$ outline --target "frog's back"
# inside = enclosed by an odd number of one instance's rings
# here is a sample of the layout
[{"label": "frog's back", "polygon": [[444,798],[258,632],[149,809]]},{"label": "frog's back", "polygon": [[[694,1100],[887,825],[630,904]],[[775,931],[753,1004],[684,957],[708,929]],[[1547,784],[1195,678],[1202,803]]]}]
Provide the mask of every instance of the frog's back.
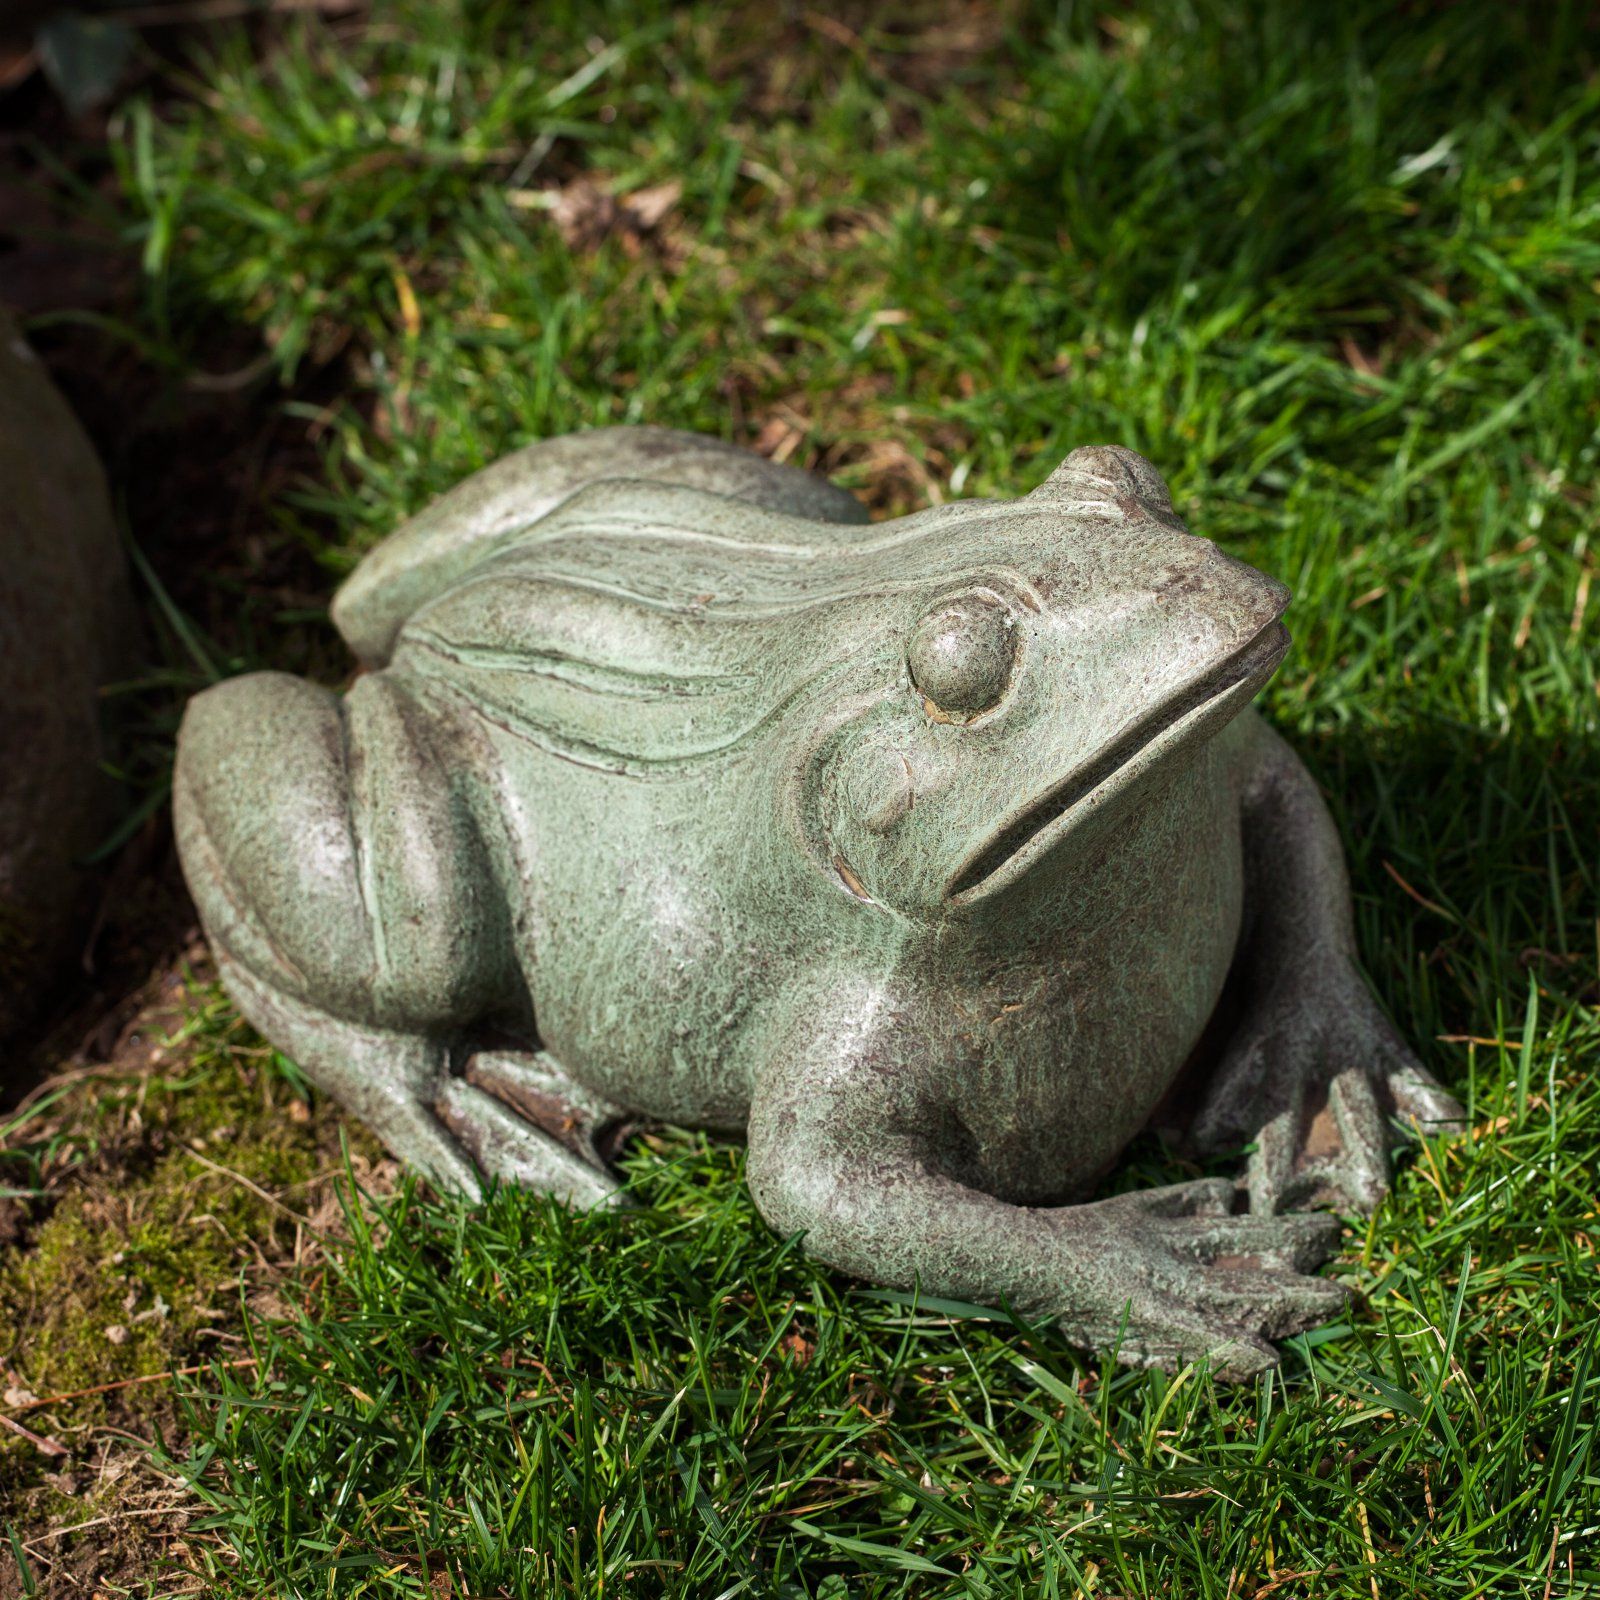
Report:
[{"label": "frog's back", "polygon": [[[736,753],[843,665],[879,654],[899,660],[897,618],[949,563],[937,511],[878,530],[843,524],[678,484],[618,479],[589,483],[534,520],[476,542],[466,565],[460,552],[444,548],[434,565],[436,584],[399,622],[380,662],[443,700],[474,708],[501,729],[561,760],[609,774],[647,779]],[[388,590],[364,585],[365,565],[353,575],[335,610],[349,638],[378,630],[375,618],[409,594],[412,576]]]},{"label": "frog's back", "polygon": [[498,460],[474,474],[391,534],[360,563],[333,600],[333,620],[349,646],[366,667],[384,664],[401,629],[412,614],[584,488],[597,483],[623,480],[698,489],[830,527],[864,523],[867,514],[854,497],[814,474],[774,462],[711,437],[660,427],[618,427],[577,433],[537,442]]}]

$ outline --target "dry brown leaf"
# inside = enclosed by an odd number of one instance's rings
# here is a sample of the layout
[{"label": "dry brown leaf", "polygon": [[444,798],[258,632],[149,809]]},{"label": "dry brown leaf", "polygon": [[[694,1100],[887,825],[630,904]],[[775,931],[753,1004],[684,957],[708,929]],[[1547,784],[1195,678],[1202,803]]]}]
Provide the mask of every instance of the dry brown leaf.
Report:
[{"label": "dry brown leaf", "polygon": [[816,1343],[798,1330],[792,1330],[781,1337],[780,1347],[797,1366],[806,1367],[816,1354]]},{"label": "dry brown leaf", "polygon": [[804,430],[788,419],[780,415],[773,415],[765,422],[754,442],[754,448],[757,453],[779,464],[789,461],[805,438]]},{"label": "dry brown leaf", "polygon": [[1382,375],[1385,364],[1381,354],[1364,352],[1352,337],[1344,336],[1340,343],[1341,351],[1348,365],[1354,370],[1364,376],[1373,377]]},{"label": "dry brown leaf", "polygon": [[682,195],[682,184],[677,179],[635,191],[622,201],[622,207],[632,226],[641,231],[649,231],[657,227],[677,204]]},{"label": "dry brown leaf", "polygon": [[592,250],[612,236],[636,244],[642,236],[655,230],[678,202],[683,188],[677,180],[649,187],[618,197],[593,177],[586,175],[573,179],[557,193],[549,211],[567,246],[575,251]]}]

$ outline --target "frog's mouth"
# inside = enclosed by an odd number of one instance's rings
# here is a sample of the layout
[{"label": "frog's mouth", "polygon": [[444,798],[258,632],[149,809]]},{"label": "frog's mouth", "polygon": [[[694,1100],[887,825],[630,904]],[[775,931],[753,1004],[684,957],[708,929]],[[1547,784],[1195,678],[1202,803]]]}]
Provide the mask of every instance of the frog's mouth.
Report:
[{"label": "frog's mouth", "polygon": [[959,868],[946,891],[950,901],[969,904],[1018,877],[1043,856],[1067,830],[1077,813],[1100,806],[1114,794],[1124,791],[1174,751],[1189,742],[1201,725],[1227,720],[1265,684],[1288,650],[1289,634],[1282,622],[1275,619],[1202,679],[1184,687],[1124,728],[1102,749],[1003,823],[994,836]]}]

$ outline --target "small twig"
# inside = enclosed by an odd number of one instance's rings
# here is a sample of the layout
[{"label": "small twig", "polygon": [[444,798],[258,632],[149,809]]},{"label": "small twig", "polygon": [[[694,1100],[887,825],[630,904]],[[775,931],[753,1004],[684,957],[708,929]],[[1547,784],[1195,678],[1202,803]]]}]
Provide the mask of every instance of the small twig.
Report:
[{"label": "small twig", "polygon": [[[32,1411],[88,1397],[167,1380],[176,1377],[194,1376],[212,1370],[233,1370],[257,1366],[257,1358],[251,1357],[224,1363],[201,1363],[163,1373],[149,1374],[31,1400],[13,1408],[17,1412]],[[0,1422],[24,1433],[28,1432],[6,1415],[0,1413]]]},{"label": "small twig", "polygon": [[321,1243],[326,1243],[325,1236],[309,1220],[259,1185],[235,1171],[213,1161],[198,1150],[194,1145],[186,1143],[184,1147],[188,1154],[211,1170],[236,1182],[282,1212],[304,1228]]},{"label": "small twig", "polygon": [[1318,1577],[1325,1579],[1336,1574],[1337,1568],[1294,1570],[1280,1572],[1271,1577],[1267,1585],[1254,1591],[1253,1600],[1263,1600],[1275,1591],[1292,1582],[1307,1578]]},{"label": "small twig", "polygon": [[112,1516],[97,1517],[81,1523],[54,1529],[38,1535],[27,1541],[25,1547],[31,1550],[33,1545],[50,1541],[96,1526],[113,1524],[136,1517],[159,1516],[174,1516],[182,1513],[184,1508],[180,1506],[129,1509]]},{"label": "small twig", "polygon": [[1385,871],[1406,894],[1419,904],[1453,922],[1458,920],[1450,911],[1424,896],[1409,884],[1388,861],[1384,861],[1383,866]]},{"label": "small twig", "polygon": [[269,371],[277,357],[269,350],[241,367],[229,372],[219,373],[197,370],[187,374],[184,381],[187,389],[202,393],[232,393],[247,387]]},{"label": "small twig", "polygon": [[57,1440],[33,1432],[8,1416],[0,1415],[0,1423],[30,1443],[44,1455],[53,1458],[60,1458],[69,1455],[68,1449]]}]

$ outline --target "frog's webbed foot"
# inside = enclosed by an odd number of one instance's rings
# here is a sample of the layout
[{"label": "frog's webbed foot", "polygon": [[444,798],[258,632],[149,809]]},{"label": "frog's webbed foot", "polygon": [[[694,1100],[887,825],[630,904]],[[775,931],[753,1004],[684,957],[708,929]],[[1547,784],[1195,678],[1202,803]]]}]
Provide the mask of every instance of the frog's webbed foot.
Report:
[{"label": "frog's webbed foot", "polygon": [[371,1027],[332,1017],[260,981],[219,947],[217,953],[220,976],[242,1012],[295,1060],[311,1080],[357,1115],[395,1156],[444,1190],[477,1200],[485,1177],[551,1194],[579,1208],[611,1203],[621,1197],[617,1182],[603,1167],[591,1164],[476,1085],[450,1075],[445,1046],[423,1035]]},{"label": "frog's webbed foot", "polygon": [[1422,1066],[1372,998],[1352,964],[1338,960],[1332,966],[1282,975],[1245,1011],[1206,1089],[1191,1131],[1199,1151],[1215,1154],[1253,1142],[1248,1174],[1251,1209],[1264,1215],[1330,1203],[1364,1215],[1374,1210],[1389,1189],[1391,1120],[1421,1134],[1453,1130],[1463,1125],[1464,1111]]},{"label": "frog's webbed foot", "polygon": [[523,1118],[539,1127],[600,1172],[606,1172],[624,1133],[627,1110],[572,1078],[548,1052],[487,1050],[472,1055],[464,1072],[468,1083],[506,1103]]},{"label": "frog's webbed foot", "polygon": [[1074,1276],[1087,1303],[1082,1311],[1068,1308],[1057,1319],[1069,1338],[1090,1348],[1115,1349],[1123,1364],[1170,1369],[1206,1358],[1225,1379],[1241,1380],[1278,1364],[1272,1343],[1328,1320],[1342,1309],[1348,1296],[1339,1284],[1308,1275],[1335,1251],[1341,1228],[1326,1214],[1232,1215],[1235,1188],[1230,1180],[1201,1180],[1156,1189],[1130,1192],[1105,1201],[1043,1214],[1076,1245]]}]

